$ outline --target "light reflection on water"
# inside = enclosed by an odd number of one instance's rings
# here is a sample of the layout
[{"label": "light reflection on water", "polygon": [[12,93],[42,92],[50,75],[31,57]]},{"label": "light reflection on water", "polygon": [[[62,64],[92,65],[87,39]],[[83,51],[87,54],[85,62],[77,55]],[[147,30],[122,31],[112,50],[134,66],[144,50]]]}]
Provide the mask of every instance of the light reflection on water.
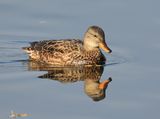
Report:
[{"label": "light reflection on water", "polygon": [[46,71],[48,72],[42,75],[38,76],[38,78],[42,78],[45,79],[45,78],[61,82],[63,84],[70,83],[74,83],[78,81],[83,81],[84,83],[84,91],[86,94],[87,95],[95,101],[99,101],[105,98],[105,93],[109,83],[110,82],[112,81],[111,77],[101,82],[100,81],[102,74],[103,74],[104,66],[92,66],[70,67],[46,67],[45,65],[41,64],[38,63],[33,61],[29,61],[28,64],[28,70],[37,71]]}]

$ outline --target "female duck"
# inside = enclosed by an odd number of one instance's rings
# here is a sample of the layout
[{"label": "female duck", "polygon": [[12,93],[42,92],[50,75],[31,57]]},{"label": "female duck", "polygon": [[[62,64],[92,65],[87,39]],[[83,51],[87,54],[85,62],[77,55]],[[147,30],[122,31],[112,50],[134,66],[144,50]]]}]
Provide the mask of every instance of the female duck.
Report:
[{"label": "female duck", "polygon": [[105,52],[110,53],[111,53],[111,49],[109,48],[105,42],[105,36],[104,32],[100,27],[96,26],[92,26],[90,27],[89,27],[84,36],[84,37],[83,41],[77,39],[73,39],[55,40],[47,40],[36,42],[32,42],[30,47],[23,47],[23,50],[27,52],[29,56],[30,60],[32,60],[40,62],[47,64],[51,64],[57,66],[66,66],[85,65],[99,65],[104,64],[106,60],[103,54],[101,53],[100,48],[104,50]]}]

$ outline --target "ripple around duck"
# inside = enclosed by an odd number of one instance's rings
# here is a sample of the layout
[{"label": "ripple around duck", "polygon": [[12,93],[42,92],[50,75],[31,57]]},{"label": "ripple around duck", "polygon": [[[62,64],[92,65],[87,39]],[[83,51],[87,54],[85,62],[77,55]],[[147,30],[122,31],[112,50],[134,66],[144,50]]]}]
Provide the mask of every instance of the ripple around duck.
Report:
[{"label": "ripple around duck", "polygon": [[[15,67],[15,68],[18,67],[16,68],[20,67],[19,68],[23,67],[25,70],[28,66],[28,64],[32,61],[30,61],[27,59],[18,59],[16,60],[4,61],[0,61],[0,67],[1,65],[4,69],[4,67],[8,69]],[[108,58],[108,62],[104,65],[105,67],[118,65],[119,64],[126,63],[127,61],[128,60],[123,57],[121,57],[117,55],[113,55]],[[51,65],[47,66],[41,65],[39,66],[42,67],[44,66],[44,68],[48,68],[51,69],[56,67],[53,66],[49,66]]]},{"label": "ripple around duck", "polygon": [[116,65],[128,62],[129,60],[123,56],[122,56],[118,54],[110,54],[112,55],[107,55],[107,61],[105,65],[105,66],[109,66]]},{"label": "ripple around duck", "polygon": [[[0,51],[0,55],[4,57],[1,57],[0,62],[0,66],[1,66],[0,70],[1,70],[0,72],[4,72],[4,69],[6,72],[8,68],[9,71],[13,71],[11,70],[14,69],[16,70],[17,67],[17,71],[19,69],[25,69],[25,71],[28,66],[27,66],[29,62],[27,59],[23,59],[27,56],[24,55],[26,54],[22,52],[24,51],[21,51],[21,46],[22,46],[27,43],[28,43],[28,41],[14,40],[10,41],[3,41],[3,42],[1,41]],[[105,65],[103,66],[111,66],[120,64],[125,63],[128,61],[127,59],[122,56],[119,55],[121,54],[115,53],[111,54],[112,55],[105,54],[107,58],[107,61]],[[49,66],[50,68],[55,66]]]},{"label": "ripple around duck", "polygon": [[[0,55],[4,57],[1,57],[0,62],[0,66],[9,67],[26,67],[26,65],[29,61],[26,59],[24,59],[25,55],[25,52],[24,54],[22,50],[21,52],[21,47],[25,45],[25,44],[29,42],[28,39],[33,39],[36,37],[30,37],[20,36],[12,35],[10,36],[9,34],[5,35],[1,35],[3,34],[0,35],[2,39],[5,39],[1,41],[0,42],[1,46],[0,47]],[[121,54],[115,53],[114,53],[110,55],[108,55],[104,53],[106,55],[107,59],[107,61],[105,65],[103,66],[111,66],[121,64],[127,62],[128,60],[122,56],[119,55]],[[8,40],[11,39],[13,40]],[[22,40],[23,39],[25,40]],[[2,68],[1,69],[2,71]]]},{"label": "ripple around duck", "polygon": [[0,64],[5,64],[18,63],[24,63],[29,61],[27,60],[12,60],[10,61],[3,61],[5,62],[1,61]]}]

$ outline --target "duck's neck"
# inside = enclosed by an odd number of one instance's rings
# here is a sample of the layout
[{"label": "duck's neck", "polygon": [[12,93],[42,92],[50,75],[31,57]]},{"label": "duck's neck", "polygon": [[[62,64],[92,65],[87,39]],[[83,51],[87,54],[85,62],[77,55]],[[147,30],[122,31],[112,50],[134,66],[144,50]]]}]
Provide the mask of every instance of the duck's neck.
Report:
[{"label": "duck's neck", "polygon": [[84,50],[89,51],[98,50],[99,49],[97,44],[96,43],[91,40],[93,39],[87,38],[85,37],[83,41],[83,44]]}]

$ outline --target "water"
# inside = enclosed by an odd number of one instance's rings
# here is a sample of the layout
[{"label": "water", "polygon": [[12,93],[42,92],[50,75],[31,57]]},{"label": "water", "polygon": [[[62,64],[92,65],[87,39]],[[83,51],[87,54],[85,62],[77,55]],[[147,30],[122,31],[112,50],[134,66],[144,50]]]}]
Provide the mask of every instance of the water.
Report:
[{"label": "water", "polygon": [[[63,118],[72,119],[77,118],[108,119],[129,119],[142,119],[159,118],[160,102],[159,84],[160,64],[160,55],[159,57],[160,43],[159,39],[160,23],[159,6],[160,2],[157,0],[136,0],[132,1],[120,0],[109,0],[93,1],[89,0],[79,1],[71,0],[67,1],[57,0],[44,0],[46,1],[30,0],[26,1],[22,0],[0,0],[0,12],[1,16],[0,21],[0,80],[0,118],[7,119],[11,110],[18,112],[19,113],[28,113],[32,115],[26,119],[46,119],[55,118],[59,119]],[[105,54],[108,59],[108,65],[105,66],[100,81],[102,81],[111,77],[112,81],[108,86],[106,93],[106,98],[97,102],[93,101],[84,91],[84,81],[79,81],[72,83],[61,83],[61,82],[37,77],[47,73],[47,71],[31,70],[28,66],[27,56],[20,48],[28,45],[28,42],[45,39],[76,38],[81,38],[89,25],[98,25],[102,27],[106,33],[106,41],[114,53],[111,55]]]}]

